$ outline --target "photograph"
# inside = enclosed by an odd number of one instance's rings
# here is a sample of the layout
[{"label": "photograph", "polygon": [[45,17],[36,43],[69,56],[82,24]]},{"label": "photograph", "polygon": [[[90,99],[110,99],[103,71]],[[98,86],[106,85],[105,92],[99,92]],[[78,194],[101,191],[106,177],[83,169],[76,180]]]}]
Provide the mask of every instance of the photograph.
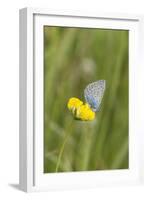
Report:
[{"label": "photograph", "polygon": [[44,60],[44,111],[44,156],[44,173],[75,172],[106,170],[117,170],[129,169],[129,30],[91,28],[51,26],[45,25],[43,28],[43,34],[44,50],[43,54]]}]

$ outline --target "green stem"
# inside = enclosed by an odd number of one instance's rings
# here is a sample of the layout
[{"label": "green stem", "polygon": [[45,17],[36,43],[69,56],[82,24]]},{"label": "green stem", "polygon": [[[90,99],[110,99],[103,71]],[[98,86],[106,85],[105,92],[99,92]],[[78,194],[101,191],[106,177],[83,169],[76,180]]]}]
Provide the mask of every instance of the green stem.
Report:
[{"label": "green stem", "polygon": [[64,151],[65,145],[66,143],[70,132],[67,132],[66,136],[65,137],[62,145],[59,153],[56,166],[55,171],[55,172],[59,172],[58,171],[60,164],[62,155]]}]

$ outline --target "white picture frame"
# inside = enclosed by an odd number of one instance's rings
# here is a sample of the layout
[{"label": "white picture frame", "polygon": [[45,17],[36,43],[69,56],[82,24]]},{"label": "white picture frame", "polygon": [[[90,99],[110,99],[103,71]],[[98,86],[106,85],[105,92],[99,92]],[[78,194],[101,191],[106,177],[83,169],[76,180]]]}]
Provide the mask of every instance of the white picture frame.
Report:
[{"label": "white picture frame", "polygon": [[[117,14],[100,12],[96,13],[76,11],[56,11],[45,9],[24,8],[20,10],[20,165],[20,189],[27,192],[38,191],[45,191],[57,189],[63,189],[86,188],[102,186],[132,185],[137,184],[141,184],[143,181],[143,141],[142,118],[140,110],[142,106],[141,99],[139,98],[142,86],[143,46],[143,17],[139,15]],[[129,113],[129,169],[125,170],[93,171],[89,172],[52,173],[46,174],[43,173],[43,61],[43,35],[42,29],[44,25],[56,26],[100,28],[119,29],[124,29],[129,30]]]}]

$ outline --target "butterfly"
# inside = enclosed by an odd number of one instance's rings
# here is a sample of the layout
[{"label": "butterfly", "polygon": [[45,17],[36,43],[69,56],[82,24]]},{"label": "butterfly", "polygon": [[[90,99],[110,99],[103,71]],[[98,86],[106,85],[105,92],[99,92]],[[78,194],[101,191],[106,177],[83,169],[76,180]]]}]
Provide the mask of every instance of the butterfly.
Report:
[{"label": "butterfly", "polygon": [[75,97],[70,98],[67,105],[68,109],[70,110],[74,117],[76,119],[84,121],[90,121],[94,119],[95,119],[95,113],[100,110],[100,107],[102,99],[104,94],[106,82],[105,80],[98,80],[98,81],[88,84],[84,90],[85,103],[79,99]]}]

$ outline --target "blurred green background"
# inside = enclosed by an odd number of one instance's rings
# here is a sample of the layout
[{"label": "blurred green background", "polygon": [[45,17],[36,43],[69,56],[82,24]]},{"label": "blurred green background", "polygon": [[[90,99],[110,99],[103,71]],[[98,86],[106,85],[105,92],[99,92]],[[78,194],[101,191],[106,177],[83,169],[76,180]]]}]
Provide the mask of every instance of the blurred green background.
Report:
[{"label": "blurred green background", "polygon": [[[58,172],[97,170],[124,169],[129,168],[128,157],[128,41],[129,35],[128,31],[124,30],[95,29],[81,28],[52,27],[44,26],[44,173],[55,172],[59,153],[66,136],[68,135],[60,162]],[[106,88],[101,107],[100,112],[96,113],[96,119],[91,122],[85,122],[74,120],[67,108],[67,102],[70,97],[77,97],[84,101],[83,91],[87,84],[102,79],[106,80]]]}]

